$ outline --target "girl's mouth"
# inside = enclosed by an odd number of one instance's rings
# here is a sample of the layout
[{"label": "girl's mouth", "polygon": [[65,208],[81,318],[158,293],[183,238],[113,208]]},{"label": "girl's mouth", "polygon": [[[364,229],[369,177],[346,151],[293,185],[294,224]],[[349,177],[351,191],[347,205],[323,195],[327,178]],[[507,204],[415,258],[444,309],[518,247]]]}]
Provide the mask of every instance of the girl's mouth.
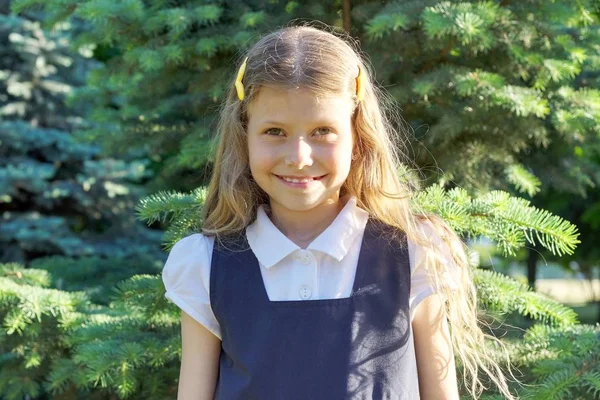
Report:
[{"label": "girl's mouth", "polygon": [[308,187],[313,183],[318,181],[325,177],[326,175],[319,176],[315,177],[299,176],[285,176],[275,175],[280,181],[289,186],[299,188],[304,188]]}]

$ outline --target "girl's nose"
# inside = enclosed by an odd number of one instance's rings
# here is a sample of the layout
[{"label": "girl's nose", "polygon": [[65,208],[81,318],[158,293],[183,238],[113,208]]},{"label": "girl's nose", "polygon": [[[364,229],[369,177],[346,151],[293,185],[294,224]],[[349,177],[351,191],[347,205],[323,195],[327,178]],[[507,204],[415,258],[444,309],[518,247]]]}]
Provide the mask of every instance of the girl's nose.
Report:
[{"label": "girl's nose", "polygon": [[311,166],[313,162],[312,159],[312,149],[310,145],[305,141],[303,137],[299,137],[298,139],[291,140],[287,150],[285,161],[286,166],[294,167],[300,170],[301,169],[307,166]]}]

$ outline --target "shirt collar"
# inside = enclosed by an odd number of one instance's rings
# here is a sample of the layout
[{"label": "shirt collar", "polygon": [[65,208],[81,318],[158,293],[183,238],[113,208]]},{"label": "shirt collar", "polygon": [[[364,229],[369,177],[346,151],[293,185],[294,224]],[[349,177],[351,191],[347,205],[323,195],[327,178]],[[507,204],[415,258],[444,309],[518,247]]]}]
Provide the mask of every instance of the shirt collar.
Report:
[{"label": "shirt collar", "polygon": [[[334,258],[339,262],[344,258],[357,236],[363,232],[368,219],[368,213],[356,205],[356,197],[349,197],[346,203],[334,220],[321,234],[310,243],[307,249],[324,253]],[[272,222],[266,213],[264,205],[260,205],[257,211],[257,219],[247,227],[246,234],[249,245],[258,260],[264,267],[269,268],[276,264],[293,252],[301,248],[283,234]]]}]

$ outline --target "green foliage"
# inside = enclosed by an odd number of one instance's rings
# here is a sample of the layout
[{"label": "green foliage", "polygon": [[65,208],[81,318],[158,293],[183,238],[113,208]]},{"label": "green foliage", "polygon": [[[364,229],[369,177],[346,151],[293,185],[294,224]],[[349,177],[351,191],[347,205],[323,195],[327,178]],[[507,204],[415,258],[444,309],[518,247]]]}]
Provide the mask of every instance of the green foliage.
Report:
[{"label": "green foliage", "polygon": [[489,51],[495,42],[495,32],[502,21],[508,19],[509,11],[490,1],[474,3],[454,3],[446,1],[424,9],[423,15],[424,29],[428,37],[436,39],[455,39],[470,52]]},{"label": "green foliage", "polygon": [[69,37],[71,33],[58,28],[51,32],[44,32],[37,21],[25,19],[16,16],[0,14],[0,33],[5,39],[0,46],[5,57],[0,62],[0,92],[6,94],[0,100],[0,119],[5,120],[19,119],[31,121],[33,125],[41,127],[51,127],[62,130],[77,124],[75,117],[86,109],[80,106],[72,109],[66,107],[63,99],[75,86],[84,84],[86,72],[93,67],[93,63],[72,52],[69,48]]},{"label": "green foliage", "polygon": [[384,10],[369,22],[366,27],[365,32],[368,38],[372,40],[378,39],[382,39],[383,37],[391,32],[395,32],[406,27],[408,20],[407,16],[403,14],[396,4],[392,3],[387,5]]},{"label": "green foliage", "polygon": [[55,288],[71,292],[82,291],[96,304],[108,305],[112,294],[112,288],[116,286],[122,281],[134,275],[151,273],[155,274],[160,272],[164,263],[162,257],[158,258],[151,253],[145,254],[137,252],[124,256],[111,255],[106,257],[97,256],[74,258],[59,256],[54,256],[37,258],[30,263],[29,267],[37,271],[43,270],[48,272],[52,279],[46,286],[50,285]]},{"label": "green foliage", "polygon": [[522,395],[522,399],[557,399],[594,399],[599,397],[600,360],[598,356],[600,349],[600,326],[577,325],[561,328],[544,325],[535,325],[526,332],[522,342],[516,346],[518,350],[515,359],[521,366],[529,369],[534,377],[534,386],[525,388]]},{"label": "green foliage", "polygon": [[156,276],[138,275],[118,285],[108,307],[96,305],[82,292],[68,292],[30,284],[39,281],[47,285],[49,276],[45,270],[25,269],[15,264],[0,264],[0,318],[2,322],[0,333],[0,361],[2,365],[0,376],[0,392],[6,400],[20,399],[26,396],[36,397],[48,392],[53,398],[70,399],[104,399],[112,396],[120,399],[133,398],[158,399],[175,397],[180,352],[179,311],[165,299],[161,280]]},{"label": "green foliage", "polygon": [[158,259],[162,257],[155,244],[160,240],[160,234],[146,229],[132,218],[131,212],[136,202],[145,192],[137,183],[151,176],[147,160],[132,157],[128,160],[101,157],[99,146],[76,141],[70,132],[87,124],[80,116],[86,109],[80,105],[69,107],[65,104],[66,96],[85,81],[85,75],[98,64],[70,50],[68,38],[78,29],[76,24],[69,29],[63,26],[50,33],[42,31],[39,22],[13,16],[0,15],[0,31],[6,33],[8,40],[2,44],[5,57],[0,60],[3,78],[0,82],[0,91],[7,94],[0,99],[0,211],[3,215],[3,222],[0,226],[0,261],[13,261],[26,263],[31,259],[44,255],[85,256],[129,256],[141,253],[152,254]]},{"label": "green foliage", "polygon": [[438,185],[434,185],[417,193],[413,200],[418,209],[437,214],[446,220],[456,232],[473,237],[484,236],[496,241],[505,255],[514,255],[516,250],[524,246],[526,242],[540,244],[553,253],[559,255],[572,253],[575,247],[579,243],[577,229],[574,225],[560,217],[553,215],[547,211],[538,209],[530,205],[530,202],[524,199],[510,196],[507,192],[493,191],[474,199],[463,189],[456,188],[446,192]]},{"label": "green foliage", "polygon": [[[0,242],[4,243],[5,260],[23,261],[28,258],[27,253],[44,254],[60,254],[70,256],[124,256],[152,251],[153,243],[161,236],[138,225],[131,225],[131,212],[136,200],[143,192],[128,184],[127,180],[139,180],[147,174],[143,162],[127,163],[121,160],[98,159],[98,149],[94,146],[75,142],[69,134],[57,130],[37,128],[23,122],[0,122],[1,155],[0,168],[0,210],[7,212],[0,228]],[[124,232],[120,241],[115,241],[115,232]],[[155,256],[160,257],[160,253],[154,252]]]},{"label": "green foliage", "polygon": [[[597,145],[597,113],[589,112],[598,108],[598,14],[593,2],[558,1],[554,2],[535,1],[523,3],[424,1],[393,2],[381,7],[358,3],[353,8],[355,35],[362,35],[361,26],[365,25],[365,35],[370,39],[364,47],[375,65],[379,81],[390,90],[403,109],[403,115],[429,150],[417,153],[418,164],[428,169],[431,180],[435,182],[438,165],[444,172],[445,179],[469,190],[485,192],[492,186],[506,190],[517,189],[533,196],[536,177],[547,186],[584,192],[594,187],[592,169],[581,170],[571,151],[589,140]],[[561,154],[552,158],[564,161],[547,175],[548,162],[540,163],[528,156],[534,150],[542,152],[555,141]],[[579,104],[566,104],[563,93],[576,90],[584,93]],[[389,15],[402,15],[402,27],[388,25]],[[524,170],[528,176],[524,182]]]},{"label": "green foliage", "polygon": [[[171,223],[162,241],[167,249],[184,236],[199,229],[202,223],[199,213],[205,194],[198,171],[211,170],[215,112],[233,75],[233,62],[260,33],[298,17],[314,18],[340,26],[340,3],[273,1],[205,2],[64,0],[57,2],[14,0],[13,10],[25,15],[35,8],[44,9],[46,27],[77,27],[65,34],[80,54],[104,60],[87,74],[86,85],[72,90],[68,79],[54,79],[51,68],[72,75],[63,42],[55,51],[49,41],[31,40],[42,33],[38,26],[29,34],[21,18],[2,17],[2,30],[11,31],[16,54],[32,48],[47,62],[34,65],[25,63],[0,74],[9,94],[1,115],[42,122],[32,128],[19,127],[11,137],[16,144],[29,137],[21,158],[0,165],[3,199],[11,198],[11,221],[0,228],[0,240],[17,236],[27,251],[20,258],[51,254],[78,255],[78,261],[47,257],[37,264],[45,272],[6,265],[0,292],[0,317],[6,322],[0,336],[1,361],[0,390],[8,399],[49,393],[56,398],[166,398],[175,396],[179,351],[178,310],[165,302],[159,278],[141,274],[124,282],[119,272],[135,255],[133,249],[149,251],[144,242],[126,243],[145,234],[121,227],[100,237],[82,233],[92,220],[102,228],[126,215],[129,184],[149,169],[156,171],[150,186],[155,193],[138,204],[138,217],[148,222]],[[488,236],[508,255],[528,244],[539,244],[558,256],[573,254],[579,236],[573,225],[538,204],[509,196],[512,191],[560,200],[548,188],[581,197],[590,196],[598,182],[599,38],[597,6],[592,1],[462,2],[409,0],[400,2],[352,2],[353,35],[359,39],[377,71],[377,79],[402,106],[404,118],[415,132],[414,146],[427,145],[428,152],[416,151],[417,164],[427,173],[427,181],[458,188],[447,191],[432,185],[414,199],[420,209],[441,215],[463,236]],[[589,398],[598,394],[597,359],[587,359],[599,349],[585,345],[593,335],[575,322],[573,312],[498,274],[477,271],[481,305],[491,314],[517,312],[556,326],[549,331],[529,329],[521,364],[531,369],[527,379],[538,386],[518,390],[535,398]],[[33,93],[49,93],[70,93],[65,105],[87,105],[92,124],[67,116],[63,102],[49,96],[39,103],[22,101]],[[24,214],[31,204],[14,200],[25,191],[38,203],[77,210],[75,216]],[[77,142],[55,133],[77,131],[76,137],[102,145],[103,154],[128,157],[114,167],[84,145],[77,151],[71,151]],[[61,167],[68,163],[42,145],[45,139],[60,136],[59,142],[85,170]],[[97,274],[118,289],[106,308],[107,288],[81,281],[82,277]],[[94,301],[74,309],[72,297],[90,300],[83,292],[58,292],[53,286],[86,292]],[[106,276],[94,254],[116,256]],[[153,273],[140,264],[130,263],[131,273]],[[47,341],[43,352],[29,352],[42,337]],[[14,145],[0,148],[1,156],[20,150]],[[135,161],[147,155],[152,163],[136,167]],[[56,309],[65,324],[44,310]],[[53,180],[60,181],[57,190],[47,191]],[[98,190],[98,196],[87,195],[89,190]],[[500,398],[491,391],[485,398]],[[520,343],[510,343],[514,352]]]},{"label": "green foliage", "polygon": [[[38,22],[14,16],[0,15],[0,30],[8,38],[0,44],[4,55],[0,62],[0,171],[0,212],[3,217],[0,234],[0,398],[5,399],[41,398],[82,399],[102,399],[120,397],[162,398],[173,397],[172,383],[177,373],[178,330],[176,312],[152,308],[152,318],[141,319],[145,313],[126,308],[115,298],[113,287],[134,274],[159,272],[165,258],[159,247],[161,232],[150,230],[135,220],[132,210],[139,197],[146,193],[138,184],[151,175],[147,161],[132,153],[125,159],[103,157],[97,145],[77,141],[70,132],[90,125],[80,117],[85,108],[80,104],[67,105],[65,98],[97,64],[85,59],[85,48],[78,54],[69,48],[69,39],[80,26],[65,24],[51,33],[42,31]],[[135,11],[135,4],[131,2],[108,7],[106,13],[116,10]],[[99,350],[95,357],[87,358],[93,348]],[[150,381],[142,379],[157,373],[161,374]],[[154,276],[155,288],[161,282]]]},{"label": "green foliage", "polygon": [[567,307],[543,294],[532,291],[526,286],[497,272],[478,269],[475,275],[475,279],[481,304],[487,311],[505,314],[516,311],[521,315],[549,324],[562,326],[573,325],[577,323],[577,315],[571,308]]},{"label": "green foliage", "polygon": [[[76,398],[87,390],[90,396],[114,395],[120,398],[164,398],[175,392],[180,352],[180,338],[178,334],[179,310],[164,297],[164,289],[159,276],[137,275],[117,284],[108,307],[96,305],[82,292],[65,292],[47,287],[58,281],[45,270],[22,269],[16,264],[0,266],[0,316],[3,320],[4,333],[0,335],[1,357],[9,361],[11,370],[45,383],[36,389],[23,385],[16,385],[22,393],[36,394],[42,389],[54,395]],[[517,312],[554,325],[561,329],[567,329],[577,322],[573,311],[543,296],[530,291],[524,286],[506,277],[485,271],[477,271],[477,280],[481,306],[490,313],[501,314]],[[166,239],[167,243],[178,240],[178,235],[185,235],[201,224],[197,211],[203,200],[204,191],[198,190],[186,195],[164,192],[144,200],[138,208],[138,216],[148,221],[173,219],[184,221]],[[434,198],[433,203],[442,208],[441,204],[467,204],[470,200],[464,191],[455,190],[448,193],[439,188],[432,188],[425,192]],[[29,354],[18,350],[33,346],[43,337],[49,338],[43,351]],[[56,259],[39,260],[40,265],[55,263],[57,267],[63,264],[70,270],[74,266],[67,261]],[[541,354],[529,350],[529,357],[543,358],[547,349],[554,349],[554,343],[544,346],[538,345]],[[481,220],[499,218],[491,213],[480,216]],[[554,246],[558,248],[562,237],[557,234]],[[8,381],[13,375],[4,376],[0,375],[0,386],[2,378]],[[51,330],[52,334],[42,337],[41,332]],[[36,282],[46,287],[29,286]],[[64,271],[53,269],[63,276]]]},{"label": "green foliage", "polygon": [[188,194],[184,194],[175,192],[161,192],[142,199],[136,209],[138,218],[150,224],[156,221],[169,222],[168,227],[163,236],[163,241],[165,244],[165,250],[169,251],[177,241],[191,233],[199,231],[202,225],[202,221],[200,217],[201,208],[204,202],[206,192],[206,188],[199,188]]},{"label": "green foliage", "polygon": [[[417,162],[428,174],[429,184],[438,180],[485,193],[491,186],[508,191],[515,190],[532,195],[540,192],[541,184],[583,193],[595,185],[591,169],[581,169],[571,150],[589,140],[597,140],[598,78],[598,16],[590,0],[576,3],[570,1],[521,3],[425,1],[352,2],[353,35],[359,39],[378,72],[377,80],[393,94],[403,108],[403,116],[430,151],[417,153]],[[166,188],[187,192],[205,181],[206,176],[189,177],[189,171],[201,171],[212,162],[210,150],[214,129],[210,126],[225,89],[233,77],[232,62],[260,33],[299,17],[321,20],[339,26],[339,4],[328,8],[319,2],[271,1],[267,3],[247,0],[234,4],[193,1],[182,5],[156,1],[146,5],[138,1],[115,3],[67,0],[59,3],[23,0],[12,3],[14,12],[24,13],[34,6],[43,7],[51,22],[76,16],[87,22],[89,29],[75,36],[78,47],[107,43],[113,48],[105,64],[92,72],[85,87],[74,91],[70,102],[89,104],[94,110],[91,116],[97,124],[78,130],[78,137],[100,141],[105,152],[117,155],[124,148],[135,148],[149,155],[161,166],[153,185],[156,191]],[[530,153],[544,150],[555,142],[560,152],[556,168],[537,161]],[[118,13],[120,19],[107,20]],[[445,175],[437,174],[438,165]]]},{"label": "green foliage", "polygon": [[19,276],[25,277],[35,275],[39,278],[44,275],[44,271],[28,271],[10,264],[9,266],[0,266],[0,316],[2,320],[2,333],[0,337],[0,347],[2,367],[0,375],[0,391],[6,399],[20,399],[26,396],[37,396],[43,392],[42,384],[47,370],[52,361],[65,355],[66,348],[62,340],[55,340],[63,334],[63,327],[82,322],[81,312],[86,306],[86,300],[83,294],[61,292],[55,289],[45,288],[30,285],[31,279],[24,278],[24,283],[19,283]]},{"label": "green foliage", "polygon": [[519,192],[528,194],[531,198],[540,191],[541,184],[540,180],[528,171],[521,165],[511,165],[505,170],[505,174],[509,182],[512,183]]}]

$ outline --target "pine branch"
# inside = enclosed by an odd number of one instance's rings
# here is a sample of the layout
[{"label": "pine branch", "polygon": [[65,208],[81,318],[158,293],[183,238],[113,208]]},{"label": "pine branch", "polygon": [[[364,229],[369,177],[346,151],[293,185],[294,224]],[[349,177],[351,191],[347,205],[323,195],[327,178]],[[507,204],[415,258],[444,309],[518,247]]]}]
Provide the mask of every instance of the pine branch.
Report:
[{"label": "pine branch", "polygon": [[524,199],[512,197],[507,192],[493,191],[473,200],[464,190],[459,188],[451,190],[447,194],[439,185],[433,185],[415,196],[414,203],[417,207],[427,211],[436,213],[446,220],[458,233],[465,233],[474,237],[485,236],[497,242],[505,254],[515,254],[516,250],[524,246],[526,240],[533,244],[538,242],[554,254],[572,254],[574,249],[579,242],[577,228],[569,222],[544,210],[537,209]]},{"label": "pine branch", "polygon": [[586,388],[588,389],[587,392],[591,398],[600,398],[600,372],[596,371],[597,372],[588,372],[584,374],[581,378],[583,381]]},{"label": "pine branch", "polygon": [[537,324],[528,329],[522,341],[515,343],[515,356],[512,361],[529,369],[535,384],[526,388],[522,393],[522,398],[533,399],[582,399],[595,398],[600,370],[600,326],[581,325],[559,326],[552,327],[545,325]]},{"label": "pine branch", "polygon": [[508,166],[505,170],[505,174],[508,181],[514,185],[516,189],[527,194],[532,197],[540,191],[541,182],[537,177],[527,170],[525,168],[523,165],[515,165],[517,164]]},{"label": "pine branch", "polygon": [[0,277],[8,278],[9,279],[16,283],[47,288],[50,286],[50,276],[47,271],[36,269],[23,269],[21,265],[17,263],[8,263],[4,264],[0,264]]},{"label": "pine branch", "polygon": [[481,305],[489,310],[504,313],[509,313],[513,311],[518,311],[521,315],[530,317],[548,324],[557,325],[572,325],[578,323],[577,318],[577,314],[571,308],[567,307],[543,294],[533,291],[528,287],[502,274],[492,271],[476,269],[475,280]]},{"label": "pine branch", "polygon": [[523,399],[538,400],[557,399],[555,400],[569,399],[570,389],[574,388],[577,385],[579,378],[575,375],[574,370],[558,370],[539,383],[536,387],[534,391],[525,392]]},{"label": "pine branch", "polygon": [[182,238],[190,233],[199,231],[201,227],[201,222],[200,211],[206,195],[206,188],[199,188],[188,194],[170,192],[161,192],[157,194],[141,200],[136,210],[139,219],[148,221],[151,223],[157,220],[166,221],[172,221],[163,238],[163,242],[166,250],[170,250],[175,243]]}]

